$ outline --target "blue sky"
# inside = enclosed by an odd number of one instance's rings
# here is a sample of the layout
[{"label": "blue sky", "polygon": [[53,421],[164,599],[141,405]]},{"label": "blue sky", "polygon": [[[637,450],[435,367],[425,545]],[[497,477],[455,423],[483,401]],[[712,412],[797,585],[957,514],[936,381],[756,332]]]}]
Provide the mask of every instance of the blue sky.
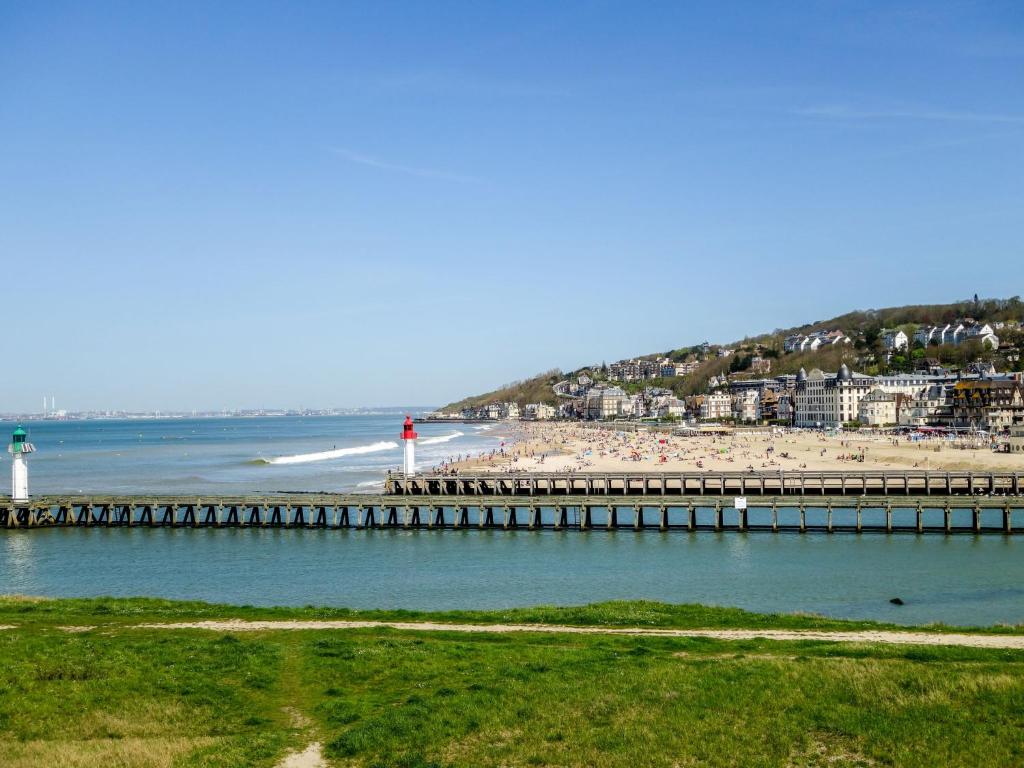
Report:
[{"label": "blue sky", "polygon": [[1024,5],[1018,2],[480,3],[21,3],[0,0],[0,279],[8,304],[0,354],[23,365],[0,381],[0,410],[30,409],[50,392],[67,408],[190,408],[438,404],[544,370],[742,336],[862,308],[1016,294],[1024,287]]}]

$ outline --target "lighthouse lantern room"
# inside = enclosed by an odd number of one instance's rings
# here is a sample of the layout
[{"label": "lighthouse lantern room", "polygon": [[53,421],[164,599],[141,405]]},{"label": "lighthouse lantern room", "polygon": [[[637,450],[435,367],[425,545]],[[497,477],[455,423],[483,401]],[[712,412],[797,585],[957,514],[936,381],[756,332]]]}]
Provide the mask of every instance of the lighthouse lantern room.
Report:
[{"label": "lighthouse lantern room", "polygon": [[12,436],[12,441],[7,450],[12,456],[12,501],[27,501],[29,496],[28,489],[28,471],[26,459],[26,454],[34,452],[35,448],[32,443],[27,442],[27,435],[24,429],[19,425],[15,430]]},{"label": "lighthouse lantern room", "polygon": [[403,472],[406,477],[412,477],[415,473],[415,442],[418,435],[414,430],[414,426],[411,417],[407,415],[404,422],[401,437],[404,449],[403,462]]}]

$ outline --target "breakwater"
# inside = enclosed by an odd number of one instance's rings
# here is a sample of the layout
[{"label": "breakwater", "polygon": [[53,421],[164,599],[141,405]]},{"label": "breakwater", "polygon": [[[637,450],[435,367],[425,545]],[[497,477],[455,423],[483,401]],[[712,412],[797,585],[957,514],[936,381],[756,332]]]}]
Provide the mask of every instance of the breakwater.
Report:
[{"label": "breakwater", "polygon": [[738,505],[734,499],[688,496],[662,499],[636,495],[610,499],[605,496],[575,496],[553,499],[540,497],[470,496],[435,498],[358,494],[292,494],[254,497],[132,496],[75,496],[39,497],[27,503],[0,502],[0,528],[9,531],[51,528],[212,528],[384,529],[629,530],[735,531],[864,533],[1015,534],[1014,513],[1024,516],[1024,496],[821,496],[807,499],[782,496],[751,496]]}]

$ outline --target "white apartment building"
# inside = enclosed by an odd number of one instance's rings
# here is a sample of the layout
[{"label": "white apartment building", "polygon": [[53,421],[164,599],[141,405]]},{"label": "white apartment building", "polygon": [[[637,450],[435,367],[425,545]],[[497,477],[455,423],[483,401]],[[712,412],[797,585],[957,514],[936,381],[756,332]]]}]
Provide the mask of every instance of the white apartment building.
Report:
[{"label": "white apartment building", "polygon": [[901,394],[911,397],[916,397],[929,387],[938,384],[950,381],[952,378],[921,373],[901,373],[875,377],[875,383],[877,387],[890,394]]},{"label": "white apartment building", "polygon": [[836,428],[847,422],[857,420],[859,401],[875,387],[872,377],[852,373],[844,363],[836,374],[826,374],[816,368],[809,374],[802,368],[797,376],[794,398],[796,415],[795,422],[796,427],[817,428]]},{"label": "white apartment building", "polygon": [[889,350],[898,351],[907,349],[909,345],[909,339],[904,331],[897,329],[883,329],[881,333],[881,337],[884,347]]},{"label": "white apartment building", "polygon": [[732,417],[732,397],[726,392],[712,392],[705,396],[701,406],[700,415],[701,419],[720,419]]},{"label": "white apartment building", "polygon": [[879,427],[898,424],[898,399],[900,395],[887,392],[877,386],[860,399],[858,406],[858,419],[864,426]]},{"label": "white apartment building", "polygon": [[532,403],[526,405],[524,411],[524,418],[531,420],[548,420],[554,418],[556,411],[554,407],[550,405],[542,403]]},{"label": "white apartment building", "polygon": [[683,401],[673,397],[661,398],[656,405],[653,414],[660,418],[671,417],[684,417],[686,412],[686,407]]},{"label": "white apartment building", "polygon": [[741,422],[755,422],[760,420],[761,415],[760,400],[760,391],[752,388],[741,392],[735,396],[733,403],[733,416],[736,421]]},{"label": "white apartment building", "polygon": [[595,387],[589,390],[586,399],[586,418],[597,420],[614,419],[623,413],[630,399],[620,387]]},{"label": "white apartment building", "polygon": [[915,332],[914,340],[925,346],[932,344],[948,344],[957,345],[965,341],[973,339],[980,341],[982,345],[996,350],[999,345],[999,339],[991,325],[987,323],[963,322],[957,321],[953,323],[937,326],[922,326]]}]

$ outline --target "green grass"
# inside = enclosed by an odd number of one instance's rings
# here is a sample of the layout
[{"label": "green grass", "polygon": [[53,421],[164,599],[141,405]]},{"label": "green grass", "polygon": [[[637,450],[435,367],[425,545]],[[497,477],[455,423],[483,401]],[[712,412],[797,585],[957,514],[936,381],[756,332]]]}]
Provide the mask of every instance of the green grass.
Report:
[{"label": "green grass", "polygon": [[[950,647],[852,644],[544,634],[422,633],[387,630],[216,632],[132,628],[136,620],[182,620],[188,618],[323,616],[323,609],[257,609],[149,600],[0,601],[0,622],[18,626],[0,633],[0,762],[6,768],[33,766],[274,766],[286,753],[319,739],[331,765],[403,768],[434,766],[1007,766],[1024,764],[1024,652]],[[639,603],[609,603],[573,609],[543,608],[484,614],[442,614],[462,618],[644,626],[793,626],[814,617],[764,617],[739,611]],[[85,624],[94,629],[69,633],[59,627]],[[829,622],[830,628],[857,628],[864,623]]]},{"label": "green grass", "polygon": [[184,621],[227,618],[254,619],[337,619],[424,621],[455,623],[535,623],[619,627],[749,629],[768,628],[822,630],[888,629],[904,631],[972,632],[989,634],[1024,633],[1024,626],[961,627],[937,624],[911,627],[881,622],[832,619],[811,614],[756,613],[736,608],[706,606],[698,604],[670,604],[647,601],[612,601],[581,606],[543,606],[485,611],[458,610],[433,612],[402,610],[362,610],[326,607],[254,607],[146,598],[75,598],[55,600],[0,595],[0,624],[10,624],[40,626],[71,623],[112,625],[164,621]]}]

